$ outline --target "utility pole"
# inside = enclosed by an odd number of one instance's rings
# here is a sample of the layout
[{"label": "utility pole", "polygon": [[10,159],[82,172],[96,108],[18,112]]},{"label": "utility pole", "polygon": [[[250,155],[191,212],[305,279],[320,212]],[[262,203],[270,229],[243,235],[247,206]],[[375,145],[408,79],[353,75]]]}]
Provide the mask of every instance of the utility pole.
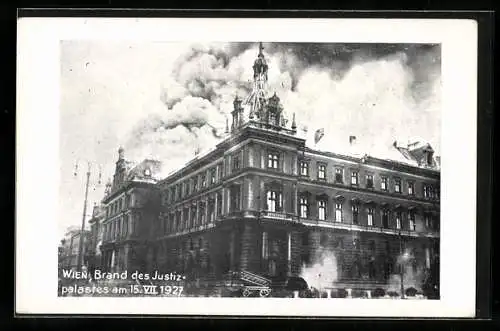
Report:
[{"label": "utility pole", "polygon": [[[85,191],[83,211],[82,218],[81,228],[79,242],[77,269],[78,271],[82,271],[83,259],[83,249],[84,241],[85,221],[87,212],[88,196],[89,187],[90,183],[91,169],[91,162],[88,162],[88,168],[86,174],[86,178]],[[101,179],[102,173],[100,168],[99,171],[99,179],[98,184],[101,184]],[[74,176],[77,177],[78,164],[76,164],[75,169]]]},{"label": "utility pole", "polygon": [[91,165],[89,162],[88,166],[88,170],[86,174],[86,178],[85,193],[83,211],[81,229],[79,243],[78,264],[78,271],[82,271],[83,253],[84,236],[85,222],[86,214],[87,210],[88,192],[91,170]]}]

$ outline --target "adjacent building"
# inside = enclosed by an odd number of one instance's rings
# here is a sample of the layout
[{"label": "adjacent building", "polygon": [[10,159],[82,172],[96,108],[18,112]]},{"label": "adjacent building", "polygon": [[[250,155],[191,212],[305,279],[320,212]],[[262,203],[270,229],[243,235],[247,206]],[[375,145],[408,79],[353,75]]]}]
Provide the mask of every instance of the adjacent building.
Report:
[{"label": "adjacent building", "polygon": [[[80,236],[82,235],[82,231],[76,227],[69,227],[64,237],[61,241],[61,244],[58,249],[59,253],[59,266],[65,269],[78,269],[79,258]],[[85,264],[88,257],[88,244],[91,239],[90,231],[84,229],[83,233],[82,260],[81,264]]]},{"label": "adjacent building", "polygon": [[88,252],[87,265],[90,271],[94,270],[97,268],[99,269],[101,265],[101,248],[103,237],[103,228],[102,224],[105,219],[106,215],[106,209],[104,205],[99,205],[95,204],[93,208],[92,217],[88,222],[90,226],[90,238],[88,248]]},{"label": "adjacent building", "polygon": [[107,183],[105,196],[102,201],[104,212],[104,217],[101,223],[102,228],[101,261],[101,269],[108,271],[132,270],[137,269],[143,270],[147,268],[147,256],[149,239],[154,235],[152,226],[158,218],[159,195],[157,185],[157,176],[161,169],[161,163],[154,160],[145,160],[135,166],[124,158],[124,149],[120,148],[118,152],[118,158],[112,183]]}]

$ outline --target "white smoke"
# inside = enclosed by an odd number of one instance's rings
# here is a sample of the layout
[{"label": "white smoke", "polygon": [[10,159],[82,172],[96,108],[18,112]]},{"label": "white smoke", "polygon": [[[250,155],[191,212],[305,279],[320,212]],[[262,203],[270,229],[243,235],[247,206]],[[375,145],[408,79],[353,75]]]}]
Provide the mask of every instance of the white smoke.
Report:
[{"label": "white smoke", "polygon": [[310,287],[313,287],[319,291],[332,288],[338,278],[337,267],[337,260],[334,253],[326,250],[321,249],[317,251],[313,258],[313,262],[310,266],[304,265],[301,270],[300,276],[307,282]]},{"label": "white smoke", "polygon": [[[356,135],[359,149],[375,155],[383,153],[383,149],[391,145],[394,140],[409,141],[417,137],[424,137],[439,154],[440,144],[439,140],[441,79],[439,64],[433,62],[437,56],[435,50],[414,57],[423,64],[417,70],[409,64],[408,56],[402,51],[379,57],[356,56],[348,62],[335,59],[331,54],[324,53],[329,62],[312,64],[294,54],[294,49],[272,48],[264,51],[269,67],[269,93],[276,92],[284,106],[285,116],[289,119],[295,114],[298,127],[307,130],[309,145],[316,129],[325,128],[325,135],[321,142],[331,150],[342,152],[348,148],[348,136]],[[164,162],[166,169],[172,169],[193,157],[195,150],[203,150],[214,146],[223,136],[226,118],[230,119],[233,100],[236,94],[243,98],[250,92],[253,75],[252,66],[258,52],[256,44],[250,47],[238,44],[193,45],[186,53],[179,56],[172,72],[167,73],[157,100],[144,112],[148,115],[132,130],[125,149],[135,157],[153,157]]]}]

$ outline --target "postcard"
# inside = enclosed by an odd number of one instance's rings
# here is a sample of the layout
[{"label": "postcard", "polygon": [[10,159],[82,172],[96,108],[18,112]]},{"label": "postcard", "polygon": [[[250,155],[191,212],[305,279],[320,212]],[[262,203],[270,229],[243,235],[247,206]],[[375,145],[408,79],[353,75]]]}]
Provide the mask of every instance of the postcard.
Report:
[{"label": "postcard", "polygon": [[473,317],[475,312],[475,194],[477,25],[471,20],[324,19],[78,18],[20,18],[18,26],[18,128],[16,251],[16,309],[18,313],[282,316]]}]

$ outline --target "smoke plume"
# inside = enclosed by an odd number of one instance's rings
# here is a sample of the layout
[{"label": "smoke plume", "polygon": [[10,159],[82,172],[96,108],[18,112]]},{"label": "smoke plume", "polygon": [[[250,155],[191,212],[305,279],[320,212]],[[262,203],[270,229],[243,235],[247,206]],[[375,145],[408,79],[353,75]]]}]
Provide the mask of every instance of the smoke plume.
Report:
[{"label": "smoke plume", "polygon": [[[270,43],[264,45],[264,51],[269,67],[269,93],[276,92],[284,106],[285,115],[289,120],[295,112],[298,126],[310,141],[316,129],[325,128],[324,143],[340,153],[347,146],[349,135],[355,135],[363,150],[376,153],[379,146],[389,146],[395,139],[405,141],[421,137],[430,142],[439,155],[440,145],[439,139],[441,78],[439,45],[371,44],[320,44]],[[193,157],[195,151],[211,148],[223,138],[226,118],[230,118],[233,98],[237,95],[243,98],[249,94],[253,76],[252,65],[258,53],[257,44],[249,43],[215,43],[191,46],[188,51],[178,57],[172,71],[164,73],[165,80],[160,88],[157,100],[152,100],[144,110],[145,116],[130,132],[125,147],[133,158],[152,157],[161,160],[171,170]]]},{"label": "smoke plume", "polygon": [[309,266],[303,265],[301,271],[300,276],[307,282],[310,287],[314,287],[318,290],[331,289],[338,278],[337,269],[337,260],[335,254],[332,252],[324,249],[320,249],[315,254],[313,258],[313,263]]}]

